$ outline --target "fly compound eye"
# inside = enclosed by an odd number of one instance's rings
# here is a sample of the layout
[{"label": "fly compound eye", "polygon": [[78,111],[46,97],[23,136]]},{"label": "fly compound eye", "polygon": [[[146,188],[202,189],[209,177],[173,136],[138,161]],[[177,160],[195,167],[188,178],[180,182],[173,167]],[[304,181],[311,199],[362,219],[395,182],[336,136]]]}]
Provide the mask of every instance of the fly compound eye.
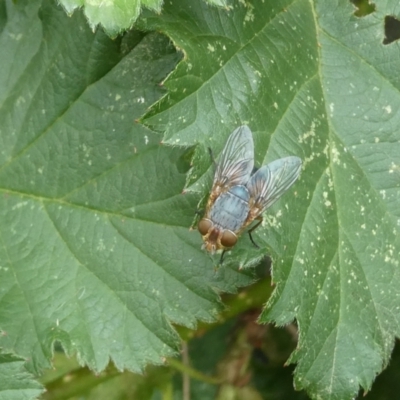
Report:
[{"label": "fly compound eye", "polygon": [[221,244],[225,247],[231,247],[235,245],[237,241],[237,237],[236,234],[229,230],[225,230],[222,235],[221,240]]},{"label": "fly compound eye", "polygon": [[202,236],[206,235],[212,226],[213,224],[211,221],[205,218],[204,218],[200,220],[198,225],[198,229]]}]

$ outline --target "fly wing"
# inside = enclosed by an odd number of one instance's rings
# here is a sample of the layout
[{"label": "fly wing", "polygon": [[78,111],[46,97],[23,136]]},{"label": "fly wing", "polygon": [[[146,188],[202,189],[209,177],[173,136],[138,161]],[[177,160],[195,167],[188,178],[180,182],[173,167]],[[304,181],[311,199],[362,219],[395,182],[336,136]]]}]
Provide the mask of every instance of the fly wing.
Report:
[{"label": "fly wing", "polygon": [[218,161],[213,184],[213,188],[219,186],[221,190],[225,191],[230,187],[241,184],[245,185],[248,181],[254,165],[254,147],[252,134],[248,126],[244,125],[234,130],[229,137]]},{"label": "fly wing", "polygon": [[254,206],[260,210],[259,214],[269,207],[285,193],[293,184],[298,179],[300,172],[302,163],[300,158],[294,156],[290,156],[276,160],[260,168],[251,178],[247,185],[250,194],[250,198],[254,201]]}]

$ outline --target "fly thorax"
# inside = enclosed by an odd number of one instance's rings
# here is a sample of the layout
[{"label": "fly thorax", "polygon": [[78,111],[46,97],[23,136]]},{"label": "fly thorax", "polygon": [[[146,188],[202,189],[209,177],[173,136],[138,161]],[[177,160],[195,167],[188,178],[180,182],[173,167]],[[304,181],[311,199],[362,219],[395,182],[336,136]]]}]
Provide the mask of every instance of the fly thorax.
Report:
[{"label": "fly thorax", "polygon": [[220,195],[210,209],[210,213],[207,217],[217,226],[222,230],[229,230],[233,232],[238,232],[242,227],[248,215],[249,209],[249,193],[246,187],[242,185],[232,186],[227,192]]},{"label": "fly thorax", "polygon": [[249,200],[250,198],[248,189],[245,186],[241,185],[236,185],[229,189],[229,192],[234,195],[243,200],[244,201],[249,202]]}]

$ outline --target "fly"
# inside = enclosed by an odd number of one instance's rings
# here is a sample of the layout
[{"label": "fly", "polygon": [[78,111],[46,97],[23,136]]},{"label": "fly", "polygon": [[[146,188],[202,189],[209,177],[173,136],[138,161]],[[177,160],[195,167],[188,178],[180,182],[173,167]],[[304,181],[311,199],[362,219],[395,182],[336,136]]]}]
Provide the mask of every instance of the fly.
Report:
[{"label": "fly", "polygon": [[233,247],[241,234],[253,221],[257,220],[256,224],[248,230],[252,243],[258,247],[250,234],[262,221],[262,213],[276,201],[292,186],[299,176],[302,163],[300,158],[293,156],[282,158],[263,166],[253,174],[254,162],[254,147],[252,134],[248,126],[243,125],[233,131],[227,141],[217,164],[211,192],[206,207],[205,214],[198,224],[198,229],[204,241],[203,248],[212,254],[219,250],[223,250],[220,263],[225,252]]}]

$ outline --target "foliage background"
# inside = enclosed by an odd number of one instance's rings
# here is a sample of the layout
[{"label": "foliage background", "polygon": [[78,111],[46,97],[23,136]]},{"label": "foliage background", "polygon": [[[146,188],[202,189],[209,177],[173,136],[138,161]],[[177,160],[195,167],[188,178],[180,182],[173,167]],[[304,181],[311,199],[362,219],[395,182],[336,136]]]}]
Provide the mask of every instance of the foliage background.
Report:
[{"label": "foliage background", "polygon": [[[384,29],[387,16],[399,17],[398,2],[384,2],[368,15],[358,15],[350,3],[316,1],[232,2],[224,9],[197,2],[172,1],[165,4],[160,15],[144,10],[134,29],[110,40],[101,28],[90,30],[100,20],[111,35],[127,27],[139,13],[122,23],[115,15],[117,3],[96,3],[84,8],[90,24],[79,10],[69,17],[54,1],[7,1],[1,2],[0,135],[0,299],[1,357],[0,398],[36,398],[42,390],[35,378],[49,365],[56,347],[56,371],[41,378],[48,390],[43,398],[67,398],[71,396],[130,398],[182,398],[179,370],[192,377],[191,398],[306,398],[305,392],[293,392],[291,380],[313,398],[351,399],[361,387],[368,391],[376,375],[387,364],[399,329],[399,195],[400,169],[399,128],[399,43],[388,39]],[[248,123],[254,134],[256,163],[261,164],[289,154],[299,155],[305,163],[300,181],[269,213],[256,238],[262,249],[253,249],[245,235],[221,269],[214,271],[215,261],[202,252],[200,235],[188,230],[198,203],[207,193],[212,172],[206,147],[219,153],[229,133],[241,123]],[[181,346],[177,332],[190,343],[187,353],[193,367],[170,358],[169,368],[153,366],[177,354]],[[271,297],[269,266],[253,269],[266,254],[271,254],[274,291]],[[260,322],[274,321],[283,328],[264,327],[253,322],[268,299]],[[388,385],[377,382],[378,398],[387,398]],[[95,5],[115,26],[92,16]],[[224,315],[220,293],[234,293],[223,300],[230,306]],[[160,3],[142,2],[148,9],[160,10]],[[296,368],[281,368],[289,355]],[[144,377],[118,369],[140,372],[150,364]],[[80,365],[84,365],[101,374],[96,377]],[[76,3],[66,1],[63,5],[71,11]],[[261,277],[259,283],[235,293]],[[393,376],[389,369],[380,382]],[[397,351],[392,365],[396,372]]]}]

